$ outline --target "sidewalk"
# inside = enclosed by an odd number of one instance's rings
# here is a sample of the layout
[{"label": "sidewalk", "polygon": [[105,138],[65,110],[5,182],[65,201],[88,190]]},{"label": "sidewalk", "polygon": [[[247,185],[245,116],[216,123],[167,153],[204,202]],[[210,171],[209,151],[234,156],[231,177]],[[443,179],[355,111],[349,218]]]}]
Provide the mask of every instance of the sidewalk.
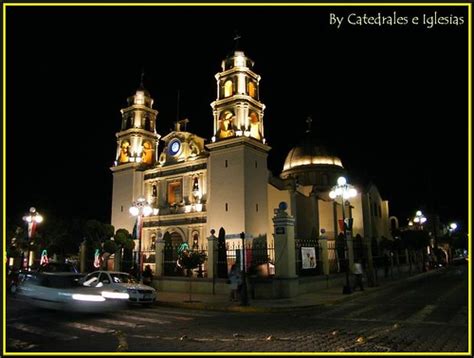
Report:
[{"label": "sidewalk", "polygon": [[362,295],[368,295],[379,290],[385,289],[403,281],[421,278],[425,275],[433,274],[446,268],[442,268],[422,273],[418,273],[410,275],[401,275],[401,277],[387,278],[379,278],[378,285],[373,287],[365,287],[364,291],[357,290],[350,294],[342,294],[342,286],[339,286],[323,289],[317,292],[309,293],[290,298],[272,299],[253,299],[249,298],[249,302],[248,306],[241,306],[240,302],[230,302],[228,295],[219,295],[192,293],[190,302],[189,292],[170,292],[158,291],[156,305],[160,306],[204,310],[244,312],[279,312],[328,305],[334,305],[344,301],[351,300]]}]

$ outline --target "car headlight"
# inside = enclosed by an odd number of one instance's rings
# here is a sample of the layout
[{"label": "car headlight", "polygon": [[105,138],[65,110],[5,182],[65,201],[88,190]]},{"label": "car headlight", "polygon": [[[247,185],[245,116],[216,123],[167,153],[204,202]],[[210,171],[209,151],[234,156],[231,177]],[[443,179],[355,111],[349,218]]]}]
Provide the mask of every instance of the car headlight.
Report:
[{"label": "car headlight", "polygon": [[103,297],[113,299],[129,299],[129,297],[130,297],[128,293],[120,292],[114,292],[106,291],[102,291],[101,294]]},{"label": "car headlight", "polygon": [[77,294],[73,294],[72,297],[75,300],[82,301],[101,302],[107,300],[103,297],[98,295]]}]

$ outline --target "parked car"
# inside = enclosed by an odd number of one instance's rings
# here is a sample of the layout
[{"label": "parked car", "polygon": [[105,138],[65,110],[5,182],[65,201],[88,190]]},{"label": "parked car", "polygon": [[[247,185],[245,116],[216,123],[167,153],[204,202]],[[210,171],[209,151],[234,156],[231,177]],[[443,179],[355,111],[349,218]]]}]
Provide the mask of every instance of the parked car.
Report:
[{"label": "parked car", "polygon": [[152,287],[137,282],[130,274],[123,272],[95,271],[85,276],[81,281],[84,286],[106,288],[114,291],[128,293],[129,295],[129,302],[142,303],[150,304],[156,300],[156,290]]},{"label": "parked car", "polygon": [[63,272],[61,273],[39,272],[27,272],[23,281],[18,287],[17,292],[18,297],[28,300],[31,305],[43,308],[77,312],[95,313],[106,312],[123,308],[128,303],[129,295],[122,292],[116,292],[102,288],[89,287],[85,287],[79,282],[83,275],[74,273]]},{"label": "parked car", "polygon": [[68,272],[79,273],[79,269],[74,264],[70,262],[64,263],[55,262],[51,262],[43,266],[38,266],[40,267],[36,270],[39,272]]}]

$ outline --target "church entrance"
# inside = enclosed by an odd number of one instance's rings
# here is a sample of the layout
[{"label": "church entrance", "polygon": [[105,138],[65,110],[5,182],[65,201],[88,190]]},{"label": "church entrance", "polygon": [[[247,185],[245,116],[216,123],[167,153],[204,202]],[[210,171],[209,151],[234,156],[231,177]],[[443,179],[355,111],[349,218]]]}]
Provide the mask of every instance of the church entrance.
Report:
[{"label": "church entrance", "polygon": [[177,232],[171,232],[171,233],[167,231],[163,237],[164,242],[165,240],[164,255],[164,276],[182,276],[184,275],[183,271],[179,268],[177,264],[178,256],[178,249],[183,242],[182,236]]}]

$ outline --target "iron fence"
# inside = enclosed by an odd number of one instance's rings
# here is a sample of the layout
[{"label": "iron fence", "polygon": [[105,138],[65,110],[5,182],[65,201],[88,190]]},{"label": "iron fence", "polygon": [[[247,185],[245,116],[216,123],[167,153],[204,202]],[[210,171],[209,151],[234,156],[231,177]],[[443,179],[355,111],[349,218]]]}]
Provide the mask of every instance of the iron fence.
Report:
[{"label": "iron fence", "polygon": [[275,274],[274,265],[275,256],[274,253],[274,247],[263,241],[255,241],[246,243],[244,249],[241,242],[234,241],[225,243],[225,245],[218,245],[217,252],[217,278],[227,278],[228,274],[233,264],[236,264],[239,268],[243,269],[243,261],[245,261],[245,267],[246,271],[249,275],[266,276],[271,276]]},{"label": "iron fence", "polygon": [[[191,274],[188,270],[179,263],[179,251],[181,248],[182,243],[165,243],[163,255],[164,259],[162,263],[163,267],[163,272],[164,276],[168,276],[181,277],[190,276]],[[201,278],[203,277],[207,277],[208,268],[207,259],[204,262],[197,267],[191,270],[192,276]],[[205,254],[206,259],[208,256],[207,246],[202,245],[200,246],[194,246],[188,250],[192,251],[196,251]]]}]

